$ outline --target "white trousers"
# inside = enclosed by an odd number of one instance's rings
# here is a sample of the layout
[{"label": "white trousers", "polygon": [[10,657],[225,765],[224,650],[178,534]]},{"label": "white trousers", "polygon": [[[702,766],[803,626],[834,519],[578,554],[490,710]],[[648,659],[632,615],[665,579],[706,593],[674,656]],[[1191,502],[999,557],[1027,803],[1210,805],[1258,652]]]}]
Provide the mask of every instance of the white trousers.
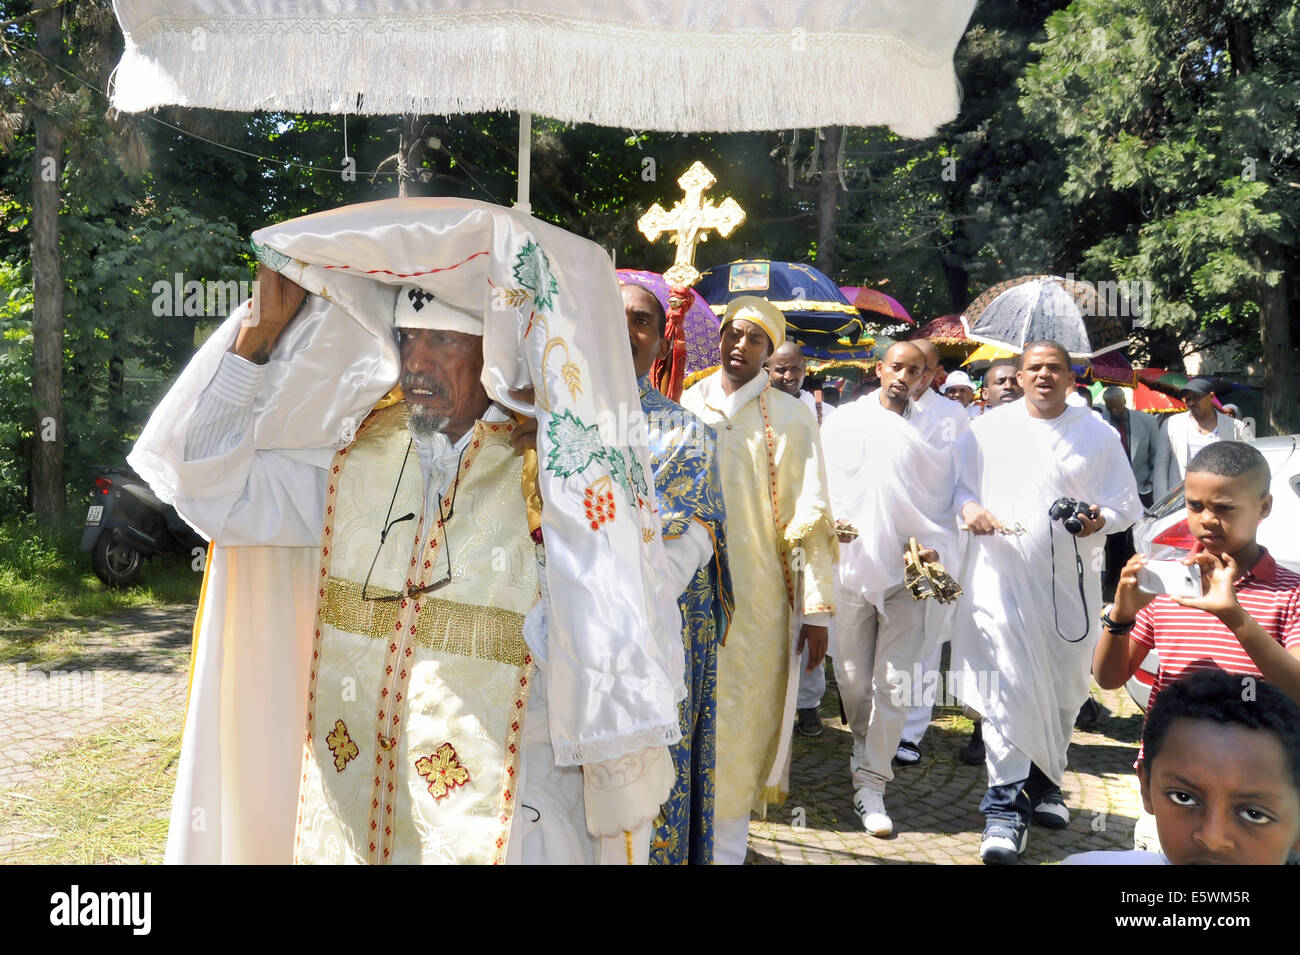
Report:
[{"label": "white trousers", "polygon": [[750,818],[748,815],[742,818],[714,819],[714,865],[743,865],[747,854]]},{"label": "white trousers", "polygon": [[807,670],[809,652],[806,644],[801,655],[800,664],[799,681],[796,705],[798,709],[819,708],[825,693],[826,683],[825,661],[810,673]]},{"label": "white trousers", "polygon": [[912,703],[921,688],[911,686],[912,672],[924,649],[923,608],[901,584],[888,591],[879,610],[856,593],[837,587],[836,601],[834,666],[840,695],[853,737],[853,750],[850,766],[854,789],[866,787],[881,791],[893,777],[891,762],[903,733],[906,705]]},{"label": "white trousers", "polygon": [[[931,724],[933,712],[933,703],[922,703],[918,705],[906,707],[904,728],[901,739],[919,744],[924,738]],[[923,662],[923,673],[938,672],[941,662],[943,643],[936,643],[933,650]]]}]

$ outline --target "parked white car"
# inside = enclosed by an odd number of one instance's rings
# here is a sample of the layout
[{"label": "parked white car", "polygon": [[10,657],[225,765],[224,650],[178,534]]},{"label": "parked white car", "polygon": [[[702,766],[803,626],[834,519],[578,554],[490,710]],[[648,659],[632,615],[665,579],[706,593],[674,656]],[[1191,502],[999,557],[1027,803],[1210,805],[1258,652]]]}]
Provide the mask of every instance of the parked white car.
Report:
[{"label": "parked white car", "polygon": [[[1300,453],[1296,452],[1300,434],[1256,439],[1249,442],[1261,452],[1267,461],[1272,475],[1270,490],[1273,496],[1272,512],[1259,527],[1258,540],[1282,566],[1300,574]],[[1154,559],[1175,560],[1187,556],[1195,542],[1187,524],[1183,487],[1180,483],[1164,499],[1155,503],[1133,527],[1135,550]],[[1137,673],[1126,683],[1126,689],[1142,710],[1146,711],[1152,684],[1159,667],[1159,657],[1153,649],[1144,659]]]}]

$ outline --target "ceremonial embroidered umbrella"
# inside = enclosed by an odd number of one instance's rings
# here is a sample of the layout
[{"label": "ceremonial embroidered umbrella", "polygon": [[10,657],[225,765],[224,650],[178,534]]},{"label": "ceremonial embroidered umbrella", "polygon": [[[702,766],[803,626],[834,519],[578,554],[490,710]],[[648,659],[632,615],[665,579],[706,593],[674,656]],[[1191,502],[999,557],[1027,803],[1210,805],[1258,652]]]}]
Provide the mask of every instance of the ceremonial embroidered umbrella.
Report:
[{"label": "ceremonial embroidered umbrella", "polygon": [[1088,373],[1094,380],[1111,384],[1133,386],[1137,381],[1135,370],[1123,352],[1113,351],[1098,356],[1091,361]]},{"label": "ceremonial embroidered umbrella", "polygon": [[1185,374],[1157,368],[1141,368],[1136,371],[1137,378],[1148,387],[1164,394],[1177,398],[1186,387],[1189,379]]},{"label": "ceremonial embroidered umbrella", "polygon": [[969,339],[1021,351],[1028,342],[1048,339],[1059,342],[1073,358],[1089,359],[1128,345],[1127,331],[1118,319],[1105,314],[1105,305],[1092,284],[1049,275],[1030,275],[1000,283],[983,292],[962,314],[961,320]]},{"label": "ceremonial embroidered umbrella", "polygon": [[962,362],[963,366],[973,367],[987,365],[999,359],[1016,357],[1019,353],[1012,349],[986,344],[981,344]]},{"label": "ceremonial embroidered umbrella", "polygon": [[860,314],[826,275],[809,265],[760,259],[737,261],[705,270],[695,288],[719,316],[725,313],[727,305],[734,297],[756,295],[767,299],[783,313],[787,322],[787,337],[803,345],[834,347],[842,337],[852,344],[861,338],[865,327]]},{"label": "ceremonial embroidered umbrella", "polygon": [[1186,407],[1183,401],[1153,389],[1140,381],[1135,385],[1134,404],[1135,410],[1162,414],[1186,411]]},{"label": "ceremonial embroidered umbrella", "polygon": [[[720,323],[718,318],[696,291],[690,290],[693,301],[686,313],[684,323],[686,354],[685,373],[689,375],[700,370],[717,366],[719,356],[720,336]],[[667,313],[669,309],[669,285],[660,273],[628,269],[618,269],[619,282],[638,284],[656,296]]]},{"label": "ceremonial embroidered umbrella", "polygon": [[832,376],[854,380],[861,380],[869,375],[893,340],[883,337],[875,340],[866,337],[855,344],[841,341],[832,346],[823,347],[804,345],[800,349],[806,358],[807,374],[821,379]]},{"label": "ceremonial embroidered umbrella", "polygon": [[897,300],[875,289],[865,287],[841,286],[840,291],[863,315],[866,321],[886,326],[901,325],[915,326],[916,322]]},{"label": "ceremonial embroidered umbrella", "polygon": [[947,358],[962,357],[976,348],[977,344],[967,337],[959,315],[949,314],[932,319],[904,336],[906,340],[927,339],[934,344],[942,356]]},{"label": "ceremonial embroidered umbrella", "polygon": [[[1164,414],[1184,411],[1185,407],[1182,403],[1159,392],[1154,391],[1139,381],[1136,385],[1124,385],[1125,391],[1133,391],[1132,395],[1126,395],[1126,403],[1136,410],[1149,413]],[[1095,381],[1088,386],[1094,406],[1101,402],[1103,394],[1110,386],[1102,381]]]},{"label": "ceremonial embroidered umbrella", "polygon": [[[1078,376],[1096,381],[1132,387],[1136,380],[1135,372],[1129,361],[1121,352],[1115,351],[1101,355],[1090,362],[1080,363],[1072,363],[1072,367]],[[982,366],[986,366],[999,359],[1019,356],[1019,351],[999,346],[982,344],[967,357],[963,364],[974,369]]]},{"label": "ceremonial embroidered umbrella", "polygon": [[436,3],[383,0],[228,0],[216,5],[187,0],[116,0],[114,7],[126,41],[111,90],[114,108],[132,112],[168,105],[240,110],[382,114],[454,114],[506,110],[616,127],[692,132],[887,125],[902,136],[925,137],[957,116],[960,92],[951,60],[974,6],[974,0],[832,0],[795,4],[769,0],[715,0],[707,5],[638,0],[594,4],[584,0],[446,0]]},{"label": "ceremonial embroidered umbrella", "polygon": [[958,314],[949,314],[932,319],[907,336],[908,339],[928,339],[937,345],[973,345],[967,336]]}]

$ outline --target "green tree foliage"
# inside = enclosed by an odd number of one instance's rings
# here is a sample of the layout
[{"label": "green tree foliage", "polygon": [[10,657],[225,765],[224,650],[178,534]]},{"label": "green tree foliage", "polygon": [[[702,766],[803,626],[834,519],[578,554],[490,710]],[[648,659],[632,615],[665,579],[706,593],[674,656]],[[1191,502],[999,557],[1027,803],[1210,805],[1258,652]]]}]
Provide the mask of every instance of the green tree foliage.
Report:
[{"label": "green tree foliage", "polygon": [[4,30],[7,57],[1,63],[7,138],[0,160],[0,416],[0,515],[32,508],[31,458],[41,430],[33,400],[33,297],[30,249],[32,180],[39,173],[31,122],[39,105],[59,126],[65,150],[57,165],[60,202],[59,254],[63,287],[63,464],[70,501],[85,499],[94,463],[119,463],[170,378],[193,353],[197,315],[159,317],[152,308],[158,281],[249,278],[248,258],[235,225],[226,218],[197,216],[175,201],[202,190],[211,205],[215,170],[195,168],[192,140],[174,151],[148,140],[149,134],[175,136],[164,127],[108,115],[101,89],[121,47],[107,3],[70,6],[64,24],[67,54],[56,90],[42,98],[32,79],[44,63],[30,53],[29,21]]},{"label": "green tree foliage", "polygon": [[[1297,304],[1284,276],[1296,267],[1296,228],[1300,203],[1300,11],[1291,0],[1239,0],[1227,3],[1192,0],[1079,0],[1047,21],[1047,38],[1021,81],[1023,111],[1064,156],[1065,170],[1059,192],[1087,275],[1150,282],[1154,291],[1148,319],[1153,326],[1189,343],[1226,337],[1238,343],[1244,358],[1259,358],[1270,311],[1283,330],[1294,324]],[[1273,426],[1296,430],[1294,378],[1265,384],[1291,412]],[[1267,364],[1282,372],[1295,362],[1290,341]]]},{"label": "green tree foliage", "polygon": [[[872,284],[897,297],[921,320],[960,310],[987,285],[1025,273],[1070,271],[1090,280],[1150,280],[1155,291],[1148,327],[1136,333],[1151,356],[1177,367],[1180,344],[1201,335],[1232,339],[1257,356],[1270,294],[1296,313],[1284,275],[1295,268],[1300,54],[1294,4],[1277,0],[1023,0],[979,4],[955,59],[964,94],[960,117],[928,140],[903,140],[882,129],[845,129],[842,153],[818,130],[685,136],[534,120],[531,195],[534,214],[596,241],[622,266],[663,269],[673,260],[671,244],[646,242],[635,223],[654,201],[669,207],[681,193],[675,179],[698,159],[719,178],[713,197],[733,196],[749,217],[730,239],[711,238],[696,254],[700,268],[747,256],[811,262],[818,256],[819,209],[826,175],[840,182],[832,277],[842,284]],[[61,196],[67,487],[84,496],[92,462],[119,462],[159,397],[219,315],[202,294],[199,307],[163,308],[193,301],[184,283],[240,282],[252,278],[246,238],[263,225],[337,206],[395,196],[402,175],[411,194],[459,196],[506,204],[514,201],[518,118],[510,114],[441,117],[323,116],[165,109],[143,116],[110,115],[102,91],[123,44],[105,0],[68,5],[61,78],[45,107],[62,132]],[[23,21],[0,27],[0,420],[0,508],[26,510],[33,436],[30,235],[34,94],[44,64],[32,56],[33,24]],[[35,4],[0,0],[0,22],[23,18]]]}]

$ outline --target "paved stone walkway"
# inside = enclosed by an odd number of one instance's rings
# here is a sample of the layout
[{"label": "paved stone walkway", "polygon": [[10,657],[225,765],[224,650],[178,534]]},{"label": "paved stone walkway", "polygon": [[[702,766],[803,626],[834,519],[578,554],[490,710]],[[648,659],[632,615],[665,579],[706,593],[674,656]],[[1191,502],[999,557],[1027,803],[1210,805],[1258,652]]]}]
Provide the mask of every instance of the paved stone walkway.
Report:
[{"label": "paved stone walkway", "polygon": [[[0,664],[0,802],[7,798],[39,798],[42,784],[50,777],[49,769],[36,765],[41,758],[62,749],[69,740],[91,734],[131,717],[150,716],[182,722],[187,684],[193,608],[183,606],[135,611],[113,617],[110,622],[77,640],[71,659],[51,667],[10,663]],[[24,831],[0,813],[0,863],[15,847],[42,839],[46,833]]]},{"label": "paved stone walkway", "polygon": [[[795,736],[791,797],[784,807],[771,811],[767,820],[751,824],[749,864],[886,864],[905,863],[980,864],[978,853],[984,821],[977,808],[987,783],[984,768],[960,763],[956,751],[969,740],[969,725],[958,707],[936,707],[934,723],[922,746],[923,759],[911,767],[895,765],[895,778],[886,791],[885,805],[894,823],[895,835],[882,840],[864,832],[852,807],[853,792],[848,770],[852,735],[841,724],[833,678],[821,707],[825,730],[818,738]],[[1068,829],[1053,831],[1033,826],[1022,863],[1054,863],[1077,851],[1130,848],[1139,800],[1133,768],[1141,726],[1141,713],[1124,690],[1107,692],[1093,686],[1093,696],[1105,712],[1092,732],[1075,729],[1063,791],[1073,818]]]},{"label": "paved stone walkway", "polygon": [[[795,737],[791,800],[751,827],[750,864],[922,863],[976,864],[983,819],[976,809],[985,784],[983,768],[964,765],[955,756],[969,733],[957,707],[938,708],[919,765],[899,768],[885,798],[897,835],[881,840],[864,833],[851,806],[852,791],[848,773],[850,734],[839,722],[836,689],[832,678],[822,708],[825,730],[818,738]],[[35,765],[45,755],[58,752],[69,741],[134,716],[150,715],[180,723],[184,711],[193,609],[176,607],[120,615],[79,643],[75,657],[54,669],[76,674],[79,684],[55,691],[60,678],[43,684],[16,664],[0,664],[0,797],[39,798],[50,769]],[[1077,851],[1130,847],[1138,802],[1132,769],[1141,723],[1140,713],[1124,691],[1108,693],[1093,688],[1105,711],[1094,732],[1076,731],[1063,791],[1074,818],[1067,830],[1032,829],[1024,863],[1051,863]],[[20,831],[0,814],[0,863],[15,847],[43,839],[46,833]],[[29,698],[15,706],[14,691],[22,678]],[[46,699],[33,698],[43,685]]]}]

